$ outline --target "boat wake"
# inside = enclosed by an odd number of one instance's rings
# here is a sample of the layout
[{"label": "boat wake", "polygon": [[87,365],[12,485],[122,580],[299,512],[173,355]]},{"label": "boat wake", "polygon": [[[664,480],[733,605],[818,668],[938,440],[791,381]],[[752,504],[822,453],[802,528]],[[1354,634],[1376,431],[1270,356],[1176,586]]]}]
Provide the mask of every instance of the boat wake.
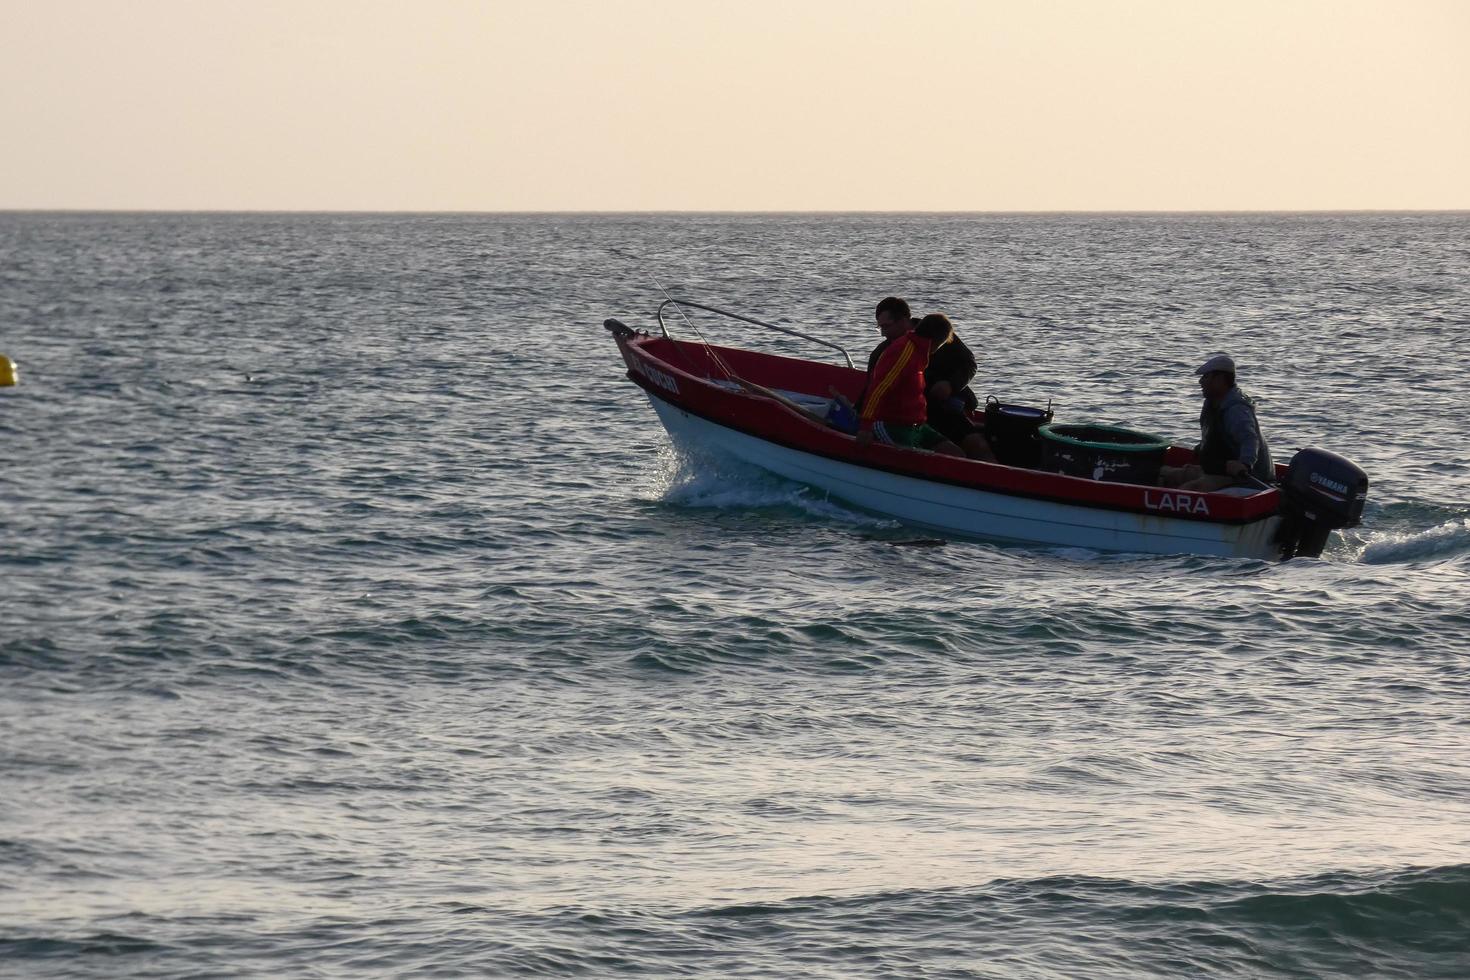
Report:
[{"label": "boat wake", "polygon": [[1393,564],[1431,559],[1438,559],[1470,553],[1470,518],[1459,518],[1416,532],[1401,533],[1383,532],[1365,534],[1359,560],[1368,564]]}]

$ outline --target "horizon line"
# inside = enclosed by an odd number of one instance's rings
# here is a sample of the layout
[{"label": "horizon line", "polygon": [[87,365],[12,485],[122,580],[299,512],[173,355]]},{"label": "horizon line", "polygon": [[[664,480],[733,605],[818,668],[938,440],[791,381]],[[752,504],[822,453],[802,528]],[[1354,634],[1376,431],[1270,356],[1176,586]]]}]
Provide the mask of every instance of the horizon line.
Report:
[{"label": "horizon line", "polygon": [[637,215],[1236,215],[1271,214],[1470,214],[1470,207],[1429,208],[1190,208],[1008,209],[666,209],[411,209],[299,208],[178,208],[96,207],[0,207],[0,214],[222,214],[238,215],[327,214],[356,215],[540,215],[616,216]]}]

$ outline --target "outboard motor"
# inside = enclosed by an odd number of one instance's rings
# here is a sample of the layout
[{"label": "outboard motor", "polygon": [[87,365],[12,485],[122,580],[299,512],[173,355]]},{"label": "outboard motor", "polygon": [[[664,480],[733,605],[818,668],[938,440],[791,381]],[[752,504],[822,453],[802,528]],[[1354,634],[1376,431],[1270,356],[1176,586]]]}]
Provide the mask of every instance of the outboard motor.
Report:
[{"label": "outboard motor", "polygon": [[1320,555],[1332,530],[1359,525],[1367,494],[1368,479],[1363,470],[1340,455],[1323,450],[1308,448],[1300,451],[1292,458],[1281,486],[1283,523],[1278,534],[1284,561],[1296,556],[1315,557]]}]

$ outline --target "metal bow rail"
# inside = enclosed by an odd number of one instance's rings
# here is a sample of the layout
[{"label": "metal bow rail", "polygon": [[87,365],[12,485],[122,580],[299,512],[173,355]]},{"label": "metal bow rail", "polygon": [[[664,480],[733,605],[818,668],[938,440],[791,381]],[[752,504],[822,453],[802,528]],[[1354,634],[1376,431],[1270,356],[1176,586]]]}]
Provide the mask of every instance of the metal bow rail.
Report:
[{"label": "metal bow rail", "polygon": [[753,318],[721,309],[677,298],[669,298],[659,305],[656,315],[663,337],[671,339],[663,315],[664,308],[672,305],[679,307],[690,307],[770,329],[806,340],[837,351],[842,354],[849,368],[855,368],[854,362],[846,350],[841,346],[818,337]]}]

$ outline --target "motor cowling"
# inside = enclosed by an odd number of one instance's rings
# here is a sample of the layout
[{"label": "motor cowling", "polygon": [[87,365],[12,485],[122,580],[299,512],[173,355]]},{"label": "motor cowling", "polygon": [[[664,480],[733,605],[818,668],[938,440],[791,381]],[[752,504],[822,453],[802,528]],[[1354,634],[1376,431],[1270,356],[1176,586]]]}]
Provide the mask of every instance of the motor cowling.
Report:
[{"label": "motor cowling", "polygon": [[1364,471],[1346,458],[1326,450],[1307,448],[1293,455],[1281,485],[1283,524],[1279,535],[1285,560],[1294,556],[1315,557],[1320,555],[1331,531],[1358,525],[1365,505],[1369,481]]}]

